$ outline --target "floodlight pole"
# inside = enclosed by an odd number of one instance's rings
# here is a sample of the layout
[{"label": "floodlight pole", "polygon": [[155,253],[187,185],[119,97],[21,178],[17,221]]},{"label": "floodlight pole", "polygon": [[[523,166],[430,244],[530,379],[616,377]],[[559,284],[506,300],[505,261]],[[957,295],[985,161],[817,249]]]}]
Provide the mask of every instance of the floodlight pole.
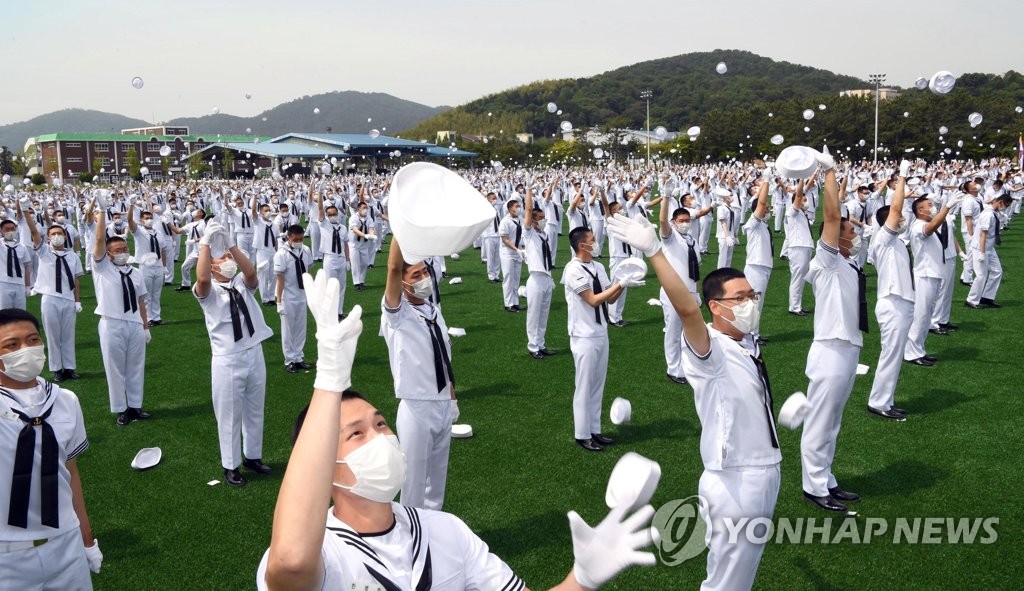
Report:
[{"label": "floodlight pole", "polygon": [[652,92],[650,89],[646,89],[641,92],[640,97],[646,100],[646,142],[647,146],[646,148],[647,154],[646,159],[648,168],[650,165],[650,99],[652,96]]},{"label": "floodlight pole", "polygon": [[869,74],[869,81],[875,85],[875,102],[874,125],[874,148],[873,152],[874,158],[874,163],[877,163],[878,143],[879,113],[880,85],[884,80],[886,75],[884,74]]}]

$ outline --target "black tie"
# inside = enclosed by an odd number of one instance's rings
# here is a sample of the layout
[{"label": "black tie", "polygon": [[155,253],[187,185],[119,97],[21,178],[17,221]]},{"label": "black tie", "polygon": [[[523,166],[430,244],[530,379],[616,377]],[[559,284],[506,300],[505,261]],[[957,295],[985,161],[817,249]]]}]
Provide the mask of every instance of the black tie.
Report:
[{"label": "black tie", "polygon": [[368,230],[366,221],[361,221],[359,225],[360,227],[360,232],[364,235],[358,239],[362,241],[367,241],[368,239],[365,235],[367,234]]},{"label": "black tie", "polygon": [[625,242],[621,242],[622,249],[625,256],[630,257],[632,256],[632,249],[630,245],[629,244]]},{"label": "black tie", "polygon": [[994,245],[1001,245],[1001,238],[1000,234],[1001,232],[1000,225],[1000,221],[998,217],[998,213],[993,215],[995,228],[994,233]]},{"label": "black tie", "polygon": [[605,216],[605,210],[603,201],[598,201],[599,211],[601,215],[601,216]]},{"label": "black tie", "polygon": [[699,281],[699,265],[698,256],[695,248],[695,244],[692,243],[692,238],[687,237],[686,242],[688,249],[688,275],[691,280],[695,282]]},{"label": "black tie", "polygon": [[944,253],[948,246],[948,226],[944,221],[936,230],[935,234],[937,237],[944,251]]},{"label": "black tie", "polygon": [[304,290],[303,281],[303,275],[307,270],[301,252],[298,256],[289,251],[289,254],[293,257],[295,264],[296,278],[298,287],[300,290]]},{"label": "black tie", "polygon": [[265,225],[264,246],[268,248],[272,247],[273,243],[273,233],[272,229],[269,225]]},{"label": "black tie", "polygon": [[342,254],[342,243],[340,237],[340,226],[333,226],[332,245],[332,253],[338,254]]},{"label": "black tie", "polygon": [[241,226],[243,229],[249,227],[251,227],[251,222],[249,217],[246,212],[242,211],[241,222]]},{"label": "black tie", "polygon": [[907,259],[908,263],[907,265],[911,284],[912,288],[916,289],[913,266],[913,262],[908,252]]},{"label": "black tie", "polygon": [[498,232],[499,226],[499,217],[497,212],[496,211],[495,216],[493,222],[493,228],[495,232]]},{"label": "black tie", "polygon": [[858,276],[858,322],[859,330],[865,333],[869,332],[868,321],[868,311],[866,293],[866,275],[854,264],[850,263],[851,268],[855,270]]},{"label": "black tie", "polygon": [[522,229],[521,225],[518,221],[513,221],[516,228],[514,238],[514,244],[517,249],[521,247]]},{"label": "black tie", "polygon": [[423,316],[424,320],[428,327],[431,338],[433,352],[437,390],[440,393],[449,382],[454,383],[454,379],[450,361],[444,343],[444,336],[436,320],[436,311],[433,319],[429,319]]},{"label": "black tie", "polygon": [[765,230],[768,237],[771,255],[774,260],[774,255],[775,251],[774,246],[773,233],[767,229],[767,225],[765,222]]},{"label": "black tie", "polygon": [[733,230],[735,219],[735,211],[730,207],[728,211],[728,229],[731,236]]},{"label": "black tie", "polygon": [[242,325],[243,318],[250,337],[253,336],[255,331],[251,316],[243,297],[237,290],[231,287],[222,287],[227,293],[229,297],[229,307],[234,339],[235,343],[239,341],[243,338]]},{"label": "black tie", "polygon": [[66,273],[69,287],[72,292],[74,289],[74,279],[69,265],[64,255],[55,255],[55,288],[57,293],[63,293],[63,288],[62,273]]},{"label": "black tie", "polygon": [[156,234],[154,233],[149,234],[150,249],[154,253],[159,253],[160,251],[158,239]]},{"label": "black tie", "polygon": [[424,261],[424,265],[431,279],[433,290],[433,304],[440,304],[440,294],[437,279],[436,272],[433,265],[433,262]]},{"label": "black tie", "polygon": [[128,273],[122,273],[119,271],[121,277],[124,309],[125,313],[131,312],[133,313],[138,311],[138,300],[133,280],[131,278],[132,269],[129,269]]},{"label": "black tie", "polygon": [[757,357],[751,356],[757,369],[758,374],[763,386],[763,400],[767,419],[769,427],[770,440],[773,448],[779,449],[775,425],[773,418],[773,400],[771,388],[765,363],[759,349]]},{"label": "black tie", "polygon": [[580,213],[582,222],[582,227],[586,230],[590,230],[590,227],[587,218],[582,212]]},{"label": "black tie", "polygon": [[12,277],[16,276],[20,278],[23,277],[20,259],[17,255],[16,249],[16,245],[13,247],[7,244],[7,273],[8,277]]},{"label": "black tie", "polygon": [[19,433],[11,485],[8,525],[27,529],[27,521],[35,448],[35,426],[41,427],[42,433],[40,484],[41,517],[42,524],[52,528],[59,528],[58,495],[58,480],[59,446],[53,429],[46,421],[54,407],[52,403],[42,415],[33,418],[15,409],[11,409],[25,424]]},{"label": "black tie", "polygon": [[544,262],[545,270],[550,271],[553,266],[553,263],[549,243],[546,237],[543,233],[537,233],[541,240],[542,250],[542,255]]},{"label": "black tie", "polygon": [[[602,311],[605,322],[610,324],[610,322],[607,303],[602,303],[597,307],[595,309],[595,321],[599,326],[601,322]],[[583,270],[592,277],[592,292],[596,295],[602,292],[602,287],[600,282],[596,273],[591,272],[587,267],[582,266]]]},{"label": "black tie", "polygon": [[163,227],[165,232],[165,235],[170,236],[171,236],[172,232],[171,233],[170,227],[168,223],[163,223]]},{"label": "black tie", "polygon": [[193,240],[197,240],[200,238],[198,229],[198,225],[194,225],[192,229],[192,238]]}]

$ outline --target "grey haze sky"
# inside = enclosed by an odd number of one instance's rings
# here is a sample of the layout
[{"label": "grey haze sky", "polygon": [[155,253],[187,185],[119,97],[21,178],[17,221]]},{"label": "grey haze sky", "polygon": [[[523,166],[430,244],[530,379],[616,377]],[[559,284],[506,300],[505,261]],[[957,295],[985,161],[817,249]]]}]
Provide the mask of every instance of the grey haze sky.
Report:
[{"label": "grey haze sky", "polygon": [[[777,59],[865,78],[869,73],[886,72],[890,83],[906,86],[937,71],[1002,73],[1024,67],[1014,26],[1024,15],[1022,0],[992,0],[982,3],[942,0],[773,1],[564,0],[401,0],[357,2],[319,0],[288,2],[264,0],[82,1],[37,0],[5,3],[0,12],[5,24],[0,41],[5,68],[0,79],[0,125],[69,107],[96,109],[153,121],[208,114],[215,105],[224,113],[249,117],[293,98],[337,90],[378,91],[430,105],[454,105],[535,80],[588,76],[641,61],[712,49],[741,49]],[[129,85],[133,75],[145,79],[142,91]]]}]

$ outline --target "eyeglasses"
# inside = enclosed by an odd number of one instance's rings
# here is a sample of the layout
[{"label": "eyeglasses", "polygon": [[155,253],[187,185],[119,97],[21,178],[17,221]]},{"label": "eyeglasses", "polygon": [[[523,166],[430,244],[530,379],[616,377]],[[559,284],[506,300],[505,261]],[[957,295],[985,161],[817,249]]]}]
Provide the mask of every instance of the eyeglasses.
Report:
[{"label": "eyeglasses", "polygon": [[743,294],[735,297],[727,298],[715,298],[715,301],[719,301],[721,302],[728,301],[732,301],[737,302],[739,305],[748,301],[758,302],[762,296],[762,292],[751,292],[753,293]]}]

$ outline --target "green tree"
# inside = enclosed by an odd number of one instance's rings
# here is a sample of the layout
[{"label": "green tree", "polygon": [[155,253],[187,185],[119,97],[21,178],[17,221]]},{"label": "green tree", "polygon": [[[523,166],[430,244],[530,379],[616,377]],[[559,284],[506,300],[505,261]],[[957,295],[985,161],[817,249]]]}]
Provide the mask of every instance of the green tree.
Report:
[{"label": "green tree", "polygon": [[222,170],[223,178],[230,178],[232,172],[235,160],[234,152],[228,150],[222,151]]},{"label": "green tree", "polygon": [[141,169],[141,161],[133,145],[128,150],[125,155],[126,168],[130,177],[137,180],[141,179],[140,171]]}]

